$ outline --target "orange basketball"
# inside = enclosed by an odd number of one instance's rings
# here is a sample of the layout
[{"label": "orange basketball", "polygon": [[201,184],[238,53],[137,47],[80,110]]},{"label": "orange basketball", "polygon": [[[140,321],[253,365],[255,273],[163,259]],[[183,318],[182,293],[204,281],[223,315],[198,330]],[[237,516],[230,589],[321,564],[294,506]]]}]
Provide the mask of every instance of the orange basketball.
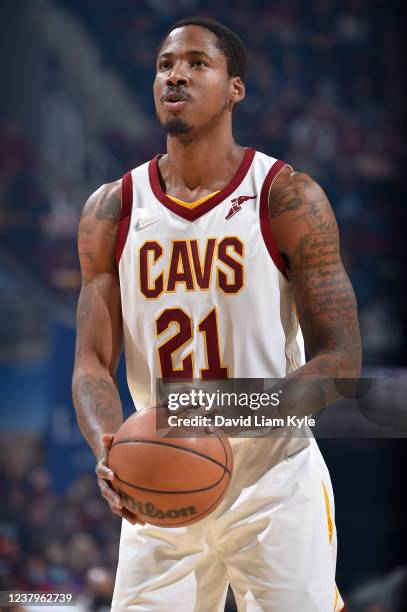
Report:
[{"label": "orange basketball", "polygon": [[[231,478],[233,463],[231,447],[227,438],[217,433],[199,437],[190,437],[193,433],[185,431],[185,437],[159,437],[156,432],[156,419],[159,409],[147,409],[134,414],[125,421],[116,434],[109,455],[109,465],[116,476],[112,484],[121,497],[126,508],[140,516],[145,522],[164,527],[177,527],[191,524],[210,514],[220,503],[224,497]],[[176,428],[179,436],[180,429]]]}]

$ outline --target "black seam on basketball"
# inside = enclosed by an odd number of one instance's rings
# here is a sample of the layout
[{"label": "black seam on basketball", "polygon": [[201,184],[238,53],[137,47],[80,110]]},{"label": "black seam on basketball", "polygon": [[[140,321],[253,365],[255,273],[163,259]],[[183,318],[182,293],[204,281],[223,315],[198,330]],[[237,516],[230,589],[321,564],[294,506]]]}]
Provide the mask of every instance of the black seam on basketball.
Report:
[{"label": "black seam on basketball", "polygon": [[142,487],[128,482],[122,479],[116,474],[116,479],[122,483],[127,485],[133,488],[153,493],[173,495],[171,494],[185,494],[196,493],[206,491],[218,485],[222,480],[227,472],[224,470],[220,478],[215,482],[209,486],[202,488],[198,489],[177,491],[169,490],[159,490]]},{"label": "black seam on basketball", "polygon": [[155,526],[164,527],[168,526],[169,527],[185,526],[186,523],[190,523],[192,521],[196,521],[202,516],[201,520],[208,517],[213,509],[215,509],[219,503],[220,498],[225,495],[225,493],[230,484],[230,476],[225,487],[222,492],[212,505],[206,509],[199,515],[186,520],[181,522],[183,524],[171,523],[161,523],[157,524],[151,523],[150,524]]},{"label": "black seam on basketball", "polygon": [[[229,468],[216,460],[204,454],[197,451],[179,446],[175,444],[166,442],[135,439],[129,440],[121,440],[112,444],[112,448],[115,446],[122,444],[129,444],[133,443],[135,444],[139,443],[144,444],[152,444],[165,446],[175,448],[184,452],[191,453],[206,459],[212,462],[217,465],[223,469],[231,476]],[[227,459],[226,462],[227,465]]]},{"label": "black seam on basketball", "polygon": [[225,464],[228,469],[228,458],[225,446],[223,442],[223,441],[219,435],[215,432],[215,435],[220,442],[221,442],[225,455]]}]

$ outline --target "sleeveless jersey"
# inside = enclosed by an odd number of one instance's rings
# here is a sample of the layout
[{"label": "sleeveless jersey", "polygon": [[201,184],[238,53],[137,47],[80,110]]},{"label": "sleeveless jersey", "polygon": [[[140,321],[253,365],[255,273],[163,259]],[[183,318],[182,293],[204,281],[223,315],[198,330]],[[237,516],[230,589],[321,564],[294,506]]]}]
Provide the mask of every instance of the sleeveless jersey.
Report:
[{"label": "sleeveless jersey", "polygon": [[174,201],[165,194],[160,183],[158,167],[159,156],[124,175],[122,182],[122,206],[116,253],[120,280],[126,366],[129,389],[137,409],[154,405],[156,378],[184,379],[261,378],[282,378],[304,362],[304,348],[295,308],[291,286],[285,272],[284,261],[274,242],[269,222],[268,197],[271,184],[285,163],[247,147],[243,160],[234,177],[223,189],[204,202],[196,205],[183,205]]}]

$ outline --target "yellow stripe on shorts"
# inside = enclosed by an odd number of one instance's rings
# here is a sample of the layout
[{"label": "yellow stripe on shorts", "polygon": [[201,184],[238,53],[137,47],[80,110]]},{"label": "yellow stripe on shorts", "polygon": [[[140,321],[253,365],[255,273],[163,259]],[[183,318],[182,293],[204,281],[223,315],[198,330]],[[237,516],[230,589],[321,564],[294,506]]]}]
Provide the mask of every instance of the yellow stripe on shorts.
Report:
[{"label": "yellow stripe on shorts", "polygon": [[337,605],[339,596],[339,592],[337,587],[335,584],[335,596],[334,600],[333,611],[335,612]]},{"label": "yellow stripe on shorts", "polygon": [[333,522],[332,520],[330,506],[328,493],[324,482],[322,480],[322,483],[324,494],[326,509],[328,525],[329,542],[331,543],[332,542],[333,530]]}]

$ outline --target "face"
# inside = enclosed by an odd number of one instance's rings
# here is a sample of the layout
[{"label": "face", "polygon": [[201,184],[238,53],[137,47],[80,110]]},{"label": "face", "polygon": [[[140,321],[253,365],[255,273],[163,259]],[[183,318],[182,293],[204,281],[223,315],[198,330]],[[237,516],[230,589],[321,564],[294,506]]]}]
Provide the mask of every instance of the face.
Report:
[{"label": "face", "polygon": [[227,58],[216,46],[216,36],[207,29],[196,26],[184,26],[171,32],[160,49],[157,59],[157,70],[154,85],[154,97],[158,118],[164,129],[170,135],[179,135],[183,134],[196,135],[222,122],[232,109],[233,105],[244,97],[244,86],[239,77],[229,77],[227,70]]}]

